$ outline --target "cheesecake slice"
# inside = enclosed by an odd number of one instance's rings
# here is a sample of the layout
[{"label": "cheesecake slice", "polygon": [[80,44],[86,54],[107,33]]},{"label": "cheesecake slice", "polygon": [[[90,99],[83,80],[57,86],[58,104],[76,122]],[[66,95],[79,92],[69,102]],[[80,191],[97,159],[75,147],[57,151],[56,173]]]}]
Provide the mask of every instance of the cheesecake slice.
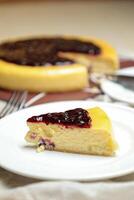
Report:
[{"label": "cheesecake slice", "polygon": [[27,120],[27,124],[29,128],[29,130],[25,137],[26,141],[33,144],[37,147],[37,151],[48,150],[54,150],[56,151],[67,152],[85,154],[99,155],[110,156],[114,155],[117,147],[114,137],[112,133],[112,127],[110,119],[107,115],[102,109],[98,107],[94,107],[86,110],[81,108],[77,108],[75,109],[57,113],[49,113],[37,116],[33,116]]}]

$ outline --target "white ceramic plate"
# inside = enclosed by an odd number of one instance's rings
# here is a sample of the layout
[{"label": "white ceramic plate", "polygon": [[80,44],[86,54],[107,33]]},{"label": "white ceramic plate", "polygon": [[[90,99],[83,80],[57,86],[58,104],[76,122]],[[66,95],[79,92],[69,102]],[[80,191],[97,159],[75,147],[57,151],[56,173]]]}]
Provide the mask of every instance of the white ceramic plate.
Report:
[{"label": "white ceramic plate", "polygon": [[[127,103],[133,105],[134,105],[134,92],[131,90],[126,89],[120,85],[111,81],[107,80],[103,80],[101,83],[101,87],[105,94],[106,94],[116,100]],[[134,66],[132,67],[125,68],[123,69],[119,69],[117,72],[118,75],[122,75],[127,76],[134,77]],[[128,59],[134,59],[134,54],[130,52],[123,52],[119,54],[119,56],[125,59],[125,58]]]},{"label": "white ceramic plate", "polygon": [[[0,165],[4,168],[18,174],[30,177],[42,179],[79,180],[83,181],[90,180],[97,180],[110,178],[119,176],[127,174],[134,171],[134,120],[134,110],[129,108],[110,104],[108,103],[101,103],[90,101],[66,101],[64,102],[60,102],[50,103],[29,108],[15,113],[4,118],[0,120]],[[37,153],[34,148],[28,148],[27,144],[24,139],[24,137],[28,129],[26,125],[26,119],[31,116],[49,112],[62,111],[78,107],[88,108],[94,106],[99,106],[105,110],[108,114],[112,121],[114,131],[116,139],[119,145],[119,149],[115,157],[106,157],[85,155],[66,153],[50,151],[46,151],[41,153]]]},{"label": "white ceramic plate", "polygon": [[117,71],[118,76],[119,75],[122,75],[127,76],[134,77],[134,67],[129,67],[127,68],[121,69]]},{"label": "white ceramic plate", "polygon": [[109,80],[105,79],[104,78],[101,82],[101,87],[104,93],[116,100],[127,103],[127,104],[134,105],[134,92],[131,90],[127,89],[121,85],[117,83],[115,83]]}]

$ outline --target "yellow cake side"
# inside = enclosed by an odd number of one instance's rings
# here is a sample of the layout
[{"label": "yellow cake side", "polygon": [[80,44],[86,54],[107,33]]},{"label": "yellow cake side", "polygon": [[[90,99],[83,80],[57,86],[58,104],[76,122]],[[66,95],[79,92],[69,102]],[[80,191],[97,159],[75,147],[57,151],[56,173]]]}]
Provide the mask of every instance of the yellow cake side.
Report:
[{"label": "yellow cake side", "polygon": [[[37,145],[40,138],[43,138],[51,140],[55,145],[55,151],[71,152],[84,154],[103,155],[107,156],[114,155],[116,148],[115,142],[111,131],[112,127],[108,117],[107,116],[101,109],[97,108],[93,108],[88,110],[92,119],[92,124],[91,128],[65,128],[64,126],[55,124],[51,124],[47,125],[43,123],[32,123],[28,122],[28,125],[30,130],[25,137],[26,141],[30,142],[36,145]],[[36,134],[36,137],[33,139],[31,136],[32,133]],[[100,119],[101,116],[101,121]]]},{"label": "yellow cake side", "polygon": [[0,87],[6,88],[8,89],[23,90],[36,91],[55,92],[70,91],[82,89],[87,86],[88,86],[88,76],[87,69],[81,64],[75,64],[62,67],[60,66],[52,67],[54,66],[43,67],[45,68],[39,67],[34,67],[23,66],[25,67],[19,66],[19,67],[15,64],[10,63],[10,64],[4,61],[0,61]]},{"label": "yellow cake side", "polygon": [[112,131],[112,125],[110,120],[107,114],[99,107],[95,107],[93,108],[87,109],[88,112],[90,117],[91,117],[92,121],[92,125],[91,129],[106,130],[110,135]]}]

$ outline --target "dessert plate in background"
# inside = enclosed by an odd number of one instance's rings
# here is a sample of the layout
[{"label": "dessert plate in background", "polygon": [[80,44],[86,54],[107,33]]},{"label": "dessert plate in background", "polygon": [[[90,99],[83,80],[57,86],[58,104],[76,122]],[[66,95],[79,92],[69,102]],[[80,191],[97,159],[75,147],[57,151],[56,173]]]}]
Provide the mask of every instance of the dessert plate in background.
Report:
[{"label": "dessert plate in background", "polygon": [[117,75],[122,75],[127,76],[134,77],[134,67],[127,67],[129,68],[124,68],[117,71]]},{"label": "dessert plate in background", "polygon": [[[133,60],[134,62],[134,53],[130,51],[125,51],[119,50],[119,54],[118,52],[119,55],[120,61],[121,59],[123,64],[123,60],[124,62],[128,62],[125,67],[126,68],[122,68],[117,71],[117,75],[121,75],[134,77],[134,67],[133,62],[134,64]],[[130,65],[131,62],[131,66]],[[129,65],[130,67],[128,67]]]},{"label": "dessert plate in background", "polygon": [[[111,178],[116,177],[130,173],[134,171],[134,128],[133,124],[134,114],[134,110],[126,107],[111,104],[107,103],[101,103],[93,101],[67,101],[61,102],[50,103],[43,105],[35,106],[12,114],[0,120],[0,162],[0,166],[12,172],[29,177],[41,179],[48,179],[71,180],[79,180],[84,181],[99,180]],[[26,125],[26,120],[33,115],[36,115],[49,112],[64,111],[69,109],[81,107],[84,108],[94,107],[92,106],[100,106],[108,114],[111,119],[113,126],[114,133],[119,146],[116,156],[111,157],[95,156],[66,153],[51,151],[46,151],[41,153],[37,153],[33,147],[29,147],[25,141],[24,137],[28,129]]]},{"label": "dessert plate in background", "polygon": [[[129,89],[124,87],[121,85],[109,80],[105,79],[104,78],[101,82],[101,87],[104,93],[111,97],[112,98],[119,101],[124,102],[133,106],[134,104],[134,91],[130,90]],[[134,79],[134,66],[130,66],[132,67],[123,68],[118,70],[117,72],[117,76],[119,75],[123,76],[127,76],[132,78],[133,76],[133,79]],[[120,57],[124,59],[127,58],[131,60],[132,59],[134,59],[134,54],[130,52],[122,52],[121,54],[120,52]],[[134,80],[133,80],[133,83],[134,81]]]},{"label": "dessert plate in background", "polygon": [[112,98],[119,101],[124,102],[133,106],[134,104],[134,91],[130,90],[126,88],[122,85],[106,79],[103,79],[101,82],[101,87],[104,93],[111,97]]},{"label": "dessert plate in background", "polygon": [[[118,70],[117,75],[117,76],[120,75],[125,77],[126,76],[130,77],[133,82],[126,87],[125,87],[117,82],[117,83],[113,81],[106,79],[102,79],[101,83],[101,87],[104,93],[116,100],[124,102],[129,104],[133,106],[134,104],[134,85],[131,84],[133,84],[134,84],[134,67],[128,67],[130,68],[122,69]],[[124,85],[125,85],[129,84],[126,82],[126,84],[124,81]],[[130,88],[129,90],[129,85],[131,85],[131,89]]]}]

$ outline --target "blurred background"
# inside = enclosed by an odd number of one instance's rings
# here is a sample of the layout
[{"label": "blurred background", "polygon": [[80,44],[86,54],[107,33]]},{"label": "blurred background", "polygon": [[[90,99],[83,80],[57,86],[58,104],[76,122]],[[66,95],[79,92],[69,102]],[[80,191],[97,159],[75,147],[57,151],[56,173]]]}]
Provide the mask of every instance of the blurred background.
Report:
[{"label": "blurred background", "polygon": [[97,37],[108,41],[115,47],[119,50],[123,51],[127,51],[134,52],[134,27],[133,23],[134,15],[134,1],[126,0],[74,0],[58,0],[26,1],[17,0],[15,1],[10,0],[8,1],[0,0],[0,40],[6,39],[11,37],[15,37],[27,35],[50,34],[58,34],[89,35],[92,37]]}]

